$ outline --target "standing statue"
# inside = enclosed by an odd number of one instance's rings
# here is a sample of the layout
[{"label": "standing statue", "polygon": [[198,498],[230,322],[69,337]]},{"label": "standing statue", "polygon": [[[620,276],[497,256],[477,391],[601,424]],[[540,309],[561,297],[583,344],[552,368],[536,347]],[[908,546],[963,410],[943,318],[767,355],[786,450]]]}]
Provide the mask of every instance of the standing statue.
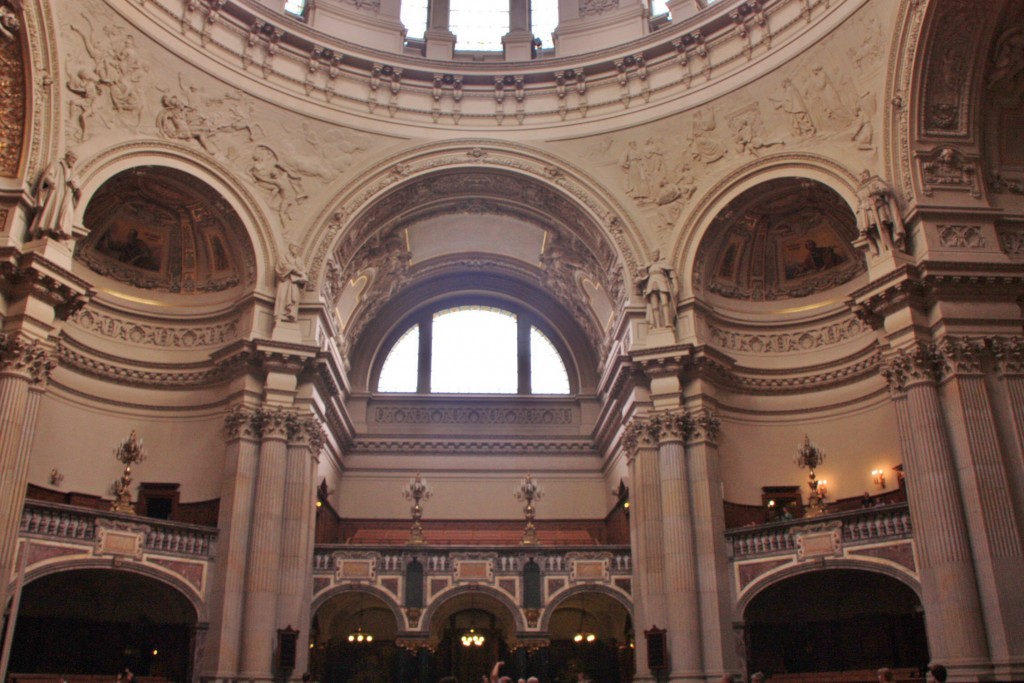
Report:
[{"label": "standing statue", "polygon": [[652,262],[643,268],[636,281],[647,303],[647,318],[649,325],[653,328],[674,327],[676,318],[675,301],[675,294],[677,286],[674,270],[668,262],[661,257],[660,250],[656,250],[653,255]]},{"label": "standing statue", "polygon": [[72,229],[73,212],[80,196],[80,189],[72,176],[72,170],[78,158],[72,151],[68,151],[63,158],[51,163],[41,175],[36,188],[36,198],[37,210],[29,229],[30,238],[37,239],[47,237],[58,239],[66,239],[72,236]]},{"label": "standing statue", "polygon": [[871,247],[874,254],[878,255],[882,249],[908,252],[907,233],[896,199],[888,185],[879,176],[873,176],[866,170],[861,173],[861,184],[858,194],[859,203],[858,212],[858,227],[860,238],[866,240]]},{"label": "standing statue", "polygon": [[299,245],[293,243],[289,247],[289,254],[276,266],[276,273],[278,281],[275,304],[274,314],[276,322],[295,322],[298,318],[298,312],[301,292],[308,280],[305,265],[299,253]]}]

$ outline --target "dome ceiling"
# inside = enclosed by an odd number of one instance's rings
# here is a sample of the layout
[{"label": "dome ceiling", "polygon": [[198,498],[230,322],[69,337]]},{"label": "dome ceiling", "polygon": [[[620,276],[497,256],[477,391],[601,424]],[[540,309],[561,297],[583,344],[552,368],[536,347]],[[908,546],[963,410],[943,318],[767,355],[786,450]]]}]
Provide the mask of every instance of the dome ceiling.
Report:
[{"label": "dome ceiling", "polygon": [[843,199],[831,189],[817,182],[792,177],[766,182],[743,193],[729,204],[713,222],[698,255],[695,282],[698,288],[727,298],[760,301],[805,297],[845,283],[866,270],[861,254],[851,246],[857,235],[855,215]]},{"label": "dome ceiling", "polygon": [[89,202],[84,219],[89,235],[79,246],[76,257],[95,272],[139,288],[185,294],[200,294],[225,290],[255,282],[255,258],[241,219],[213,188],[184,172],[162,167],[141,167],[115,175],[99,189]]}]

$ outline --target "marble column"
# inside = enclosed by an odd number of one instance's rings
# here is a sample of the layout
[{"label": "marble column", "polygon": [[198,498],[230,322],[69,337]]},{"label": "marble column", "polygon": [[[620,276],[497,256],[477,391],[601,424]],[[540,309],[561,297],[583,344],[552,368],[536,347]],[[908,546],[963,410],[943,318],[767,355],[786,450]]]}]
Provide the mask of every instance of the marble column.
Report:
[{"label": "marble column", "polygon": [[[1009,485],[1010,479],[998,433],[995,414],[986,380],[989,350],[984,340],[947,339],[938,347],[946,362],[946,373],[941,385],[946,406],[961,497],[963,501],[967,526],[992,665],[999,680],[1024,678],[1024,614],[1024,592],[1021,588],[1024,566],[1020,527],[1014,512],[1014,502]],[[1019,452],[1006,454],[1006,461],[1020,457]]]},{"label": "marble column", "polygon": [[670,671],[669,680],[701,680],[703,668],[701,640],[702,622],[699,606],[694,541],[694,521],[691,506],[689,480],[684,442],[693,430],[693,420],[686,412],[664,412],[655,416],[659,426],[659,471],[662,505],[662,542],[660,547],[664,560],[664,601],[668,612],[667,641]]},{"label": "marble column", "polygon": [[701,410],[694,418],[692,428],[686,441],[686,450],[689,492],[693,514],[694,543],[702,636],[703,675],[708,680],[718,680],[723,674],[735,672],[738,665],[734,640],[733,624],[734,618],[730,585],[730,570],[725,539],[725,520],[717,438],[719,430],[719,421],[711,410]]},{"label": "marble column", "polygon": [[249,546],[250,524],[257,468],[259,446],[262,433],[262,412],[236,406],[225,418],[227,437],[225,449],[225,469],[220,498],[218,526],[219,531],[210,598],[211,625],[202,662],[202,678],[225,679],[237,676],[239,669],[240,639],[243,615],[244,586]]},{"label": "marble column", "polygon": [[274,652],[276,644],[277,598],[281,566],[283,509],[282,504],[285,494],[288,420],[290,413],[280,409],[265,411],[251,518],[251,535],[248,564],[246,571],[241,646],[240,676],[257,680],[270,680],[274,675]]},{"label": "marble column", "polygon": [[905,401],[905,414],[898,424],[910,433],[901,435],[901,442],[910,448],[903,454],[921,581],[925,621],[932,661],[944,663],[953,678],[975,677],[989,673],[987,644],[963,505],[957,483],[956,467],[938,391],[938,381],[945,363],[932,347],[919,346],[908,350],[899,350],[890,357],[884,373],[898,401]]},{"label": "marble column", "polygon": [[16,334],[0,333],[0,578],[0,606],[7,604],[8,577],[12,574],[15,559],[21,515],[25,497],[30,448],[30,437],[34,424],[40,387],[44,386],[53,365],[47,348],[41,341]]},{"label": "marble column", "polygon": [[643,631],[655,624],[664,629],[666,622],[663,600],[664,569],[662,555],[658,552],[661,542],[661,494],[658,482],[658,429],[650,420],[644,417],[636,417],[627,425],[623,438],[623,445],[629,456],[630,486],[630,533],[633,562],[632,592],[633,598],[633,620],[635,635],[636,669],[635,680],[652,680],[647,664],[647,651]]}]

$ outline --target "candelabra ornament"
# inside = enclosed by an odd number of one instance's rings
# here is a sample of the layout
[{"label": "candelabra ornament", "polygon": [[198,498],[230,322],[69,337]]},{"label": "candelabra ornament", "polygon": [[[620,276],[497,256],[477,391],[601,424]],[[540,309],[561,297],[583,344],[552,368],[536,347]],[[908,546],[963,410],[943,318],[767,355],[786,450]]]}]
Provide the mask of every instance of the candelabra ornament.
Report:
[{"label": "candelabra ornament", "polygon": [[794,461],[799,467],[809,469],[809,492],[807,509],[805,517],[813,517],[821,515],[826,512],[824,500],[827,494],[824,480],[820,481],[816,479],[815,469],[821,465],[825,459],[825,453],[810,442],[809,437],[805,435],[804,443],[800,447]]},{"label": "candelabra ornament", "polygon": [[544,493],[543,488],[532,480],[532,476],[528,473],[526,478],[522,480],[514,490],[515,499],[526,502],[524,510],[526,525],[521,541],[522,545],[534,545],[538,543],[538,539],[534,522],[535,518],[535,510],[533,502],[542,498]]},{"label": "candelabra ornament", "polygon": [[413,523],[411,529],[410,538],[406,543],[419,545],[425,543],[421,522],[422,514],[422,507],[421,502],[429,499],[432,495],[432,490],[427,482],[421,478],[420,472],[402,488],[402,495],[408,500],[414,501],[411,510]]},{"label": "candelabra ornament", "polygon": [[136,433],[133,429],[129,435],[114,449],[114,454],[117,460],[126,466],[121,477],[113,483],[115,497],[111,507],[112,511],[135,514],[135,506],[131,499],[130,487],[132,482],[131,473],[131,466],[142,462],[146,459],[146,453],[141,439],[137,437]]}]

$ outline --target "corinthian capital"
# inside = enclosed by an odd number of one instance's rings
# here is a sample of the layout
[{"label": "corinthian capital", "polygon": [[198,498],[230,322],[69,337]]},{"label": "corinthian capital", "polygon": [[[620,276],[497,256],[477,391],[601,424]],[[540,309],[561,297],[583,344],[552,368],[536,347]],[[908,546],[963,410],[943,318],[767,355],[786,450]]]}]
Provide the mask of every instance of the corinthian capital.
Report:
[{"label": "corinthian capital", "polygon": [[56,365],[55,361],[50,359],[48,350],[39,340],[35,339],[29,341],[19,335],[0,333],[0,372],[17,374],[22,376],[33,383],[40,383],[47,380],[51,371]]},{"label": "corinthian capital", "polygon": [[984,340],[973,340],[967,337],[947,337],[938,345],[938,350],[942,355],[946,363],[947,370],[951,371],[956,374],[980,374],[982,370],[982,361],[987,350]]},{"label": "corinthian capital", "polygon": [[263,422],[262,415],[259,411],[244,406],[235,406],[225,416],[224,420],[228,441],[242,437],[247,437],[257,439],[261,438]]},{"label": "corinthian capital", "polygon": [[997,366],[997,370],[1004,375],[1024,375],[1024,339],[1016,337],[996,338],[990,340],[990,344]]},{"label": "corinthian capital", "polygon": [[295,414],[291,414],[287,420],[288,442],[298,444],[305,443],[314,454],[319,453],[326,441],[326,434],[319,420],[313,417],[302,418]]},{"label": "corinthian capital", "polygon": [[695,426],[695,421],[686,411],[668,411],[651,416],[658,422],[660,441],[686,441],[693,433]]},{"label": "corinthian capital", "polygon": [[693,428],[687,440],[690,443],[694,443],[704,441],[716,443],[721,424],[719,419],[712,410],[709,409],[704,411],[693,420]]},{"label": "corinthian capital", "polygon": [[651,417],[646,415],[633,417],[625,428],[622,440],[624,448],[628,454],[629,461],[631,464],[639,449],[643,447],[653,448],[657,446],[661,427]]},{"label": "corinthian capital", "polygon": [[919,345],[910,349],[900,349],[893,353],[881,367],[881,372],[889,384],[890,390],[894,395],[902,394],[910,385],[926,381],[939,382],[948,370],[948,365],[944,357],[938,350],[936,345]]}]

